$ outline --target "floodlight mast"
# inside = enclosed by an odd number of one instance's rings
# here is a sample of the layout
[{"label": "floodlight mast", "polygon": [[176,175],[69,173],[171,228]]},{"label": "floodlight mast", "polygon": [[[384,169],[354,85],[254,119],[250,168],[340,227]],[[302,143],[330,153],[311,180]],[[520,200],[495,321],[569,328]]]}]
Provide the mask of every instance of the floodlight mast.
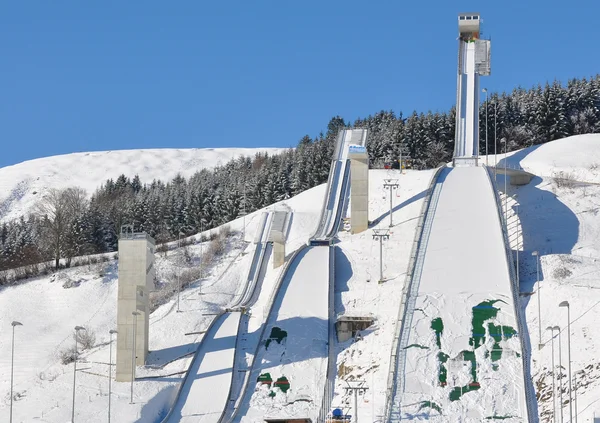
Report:
[{"label": "floodlight mast", "polygon": [[379,283],[382,283],[384,281],[383,274],[383,240],[389,240],[389,229],[374,229],[372,236],[374,240],[378,238],[380,245],[380,274]]}]

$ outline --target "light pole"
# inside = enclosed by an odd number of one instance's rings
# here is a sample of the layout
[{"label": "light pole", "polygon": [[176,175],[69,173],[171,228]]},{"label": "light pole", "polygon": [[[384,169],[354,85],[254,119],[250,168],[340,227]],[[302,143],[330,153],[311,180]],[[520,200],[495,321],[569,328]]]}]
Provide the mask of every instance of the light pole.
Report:
[{"label": "light pole", "polygon": [[497,126],[497,96],[494,102],[495,106],[494,123],[494,143],[495,163],[495,176],[497,176]]},{"label": "light pole", "polygon": [[486,168],[488,165],[488,92],[487,88],[483,88],[482,92],[483,91],[486,95],[485,106],[485,132],[486,152]]},{"label": "light pole", "polygon": [[390,202],[390,225],[388,226],[392,227],[393,225],[393,221],[392,217],[393,213],[393,197],[392,192],[399,187],[398,179],[385,179],[384,182],[384,188],[389,188]]},{"label": "light pole", "polygon": [[574,409],[575,419],[575,423],[577,423],[578,419],[577,404],[577,388],[576,375],[576,371],[573,376],[574,394]]},{"label": "light pole", "polygon": [[181,285],[180,281],[181,265],[181,254],[182,256],[181,247],[181,237],[187,235],[181,230],[185,228],[191,229],[186,225],[180,225],[178,231],[178,242],[179,258],[179,262],[176,267],[177,267],[177,283],[178,287],[177,296],[177,308],[176,312],[180,312],[180,299]]},{"label": "light pole", "polygon": [[[203,218],[201,218],[200,221],[200,277],[202,280],[203,276],[203,265],[204,267],[203,258]],[[201,284],[200,282],[200,286],[201,288]]]},{"label": "light pole", "polygon": [[135,378],[136,362],[136,350],[137,338],[136,334],[137,324],[137,316],[141,314],[137,311],[133,311],[132,313],[134,321],[133,326],[133,337],[132,360],[132,372],[131,377],[130,400],[130,404],[133,404],[133,387]]},{"label": "light pole", "polygon": [[22,323],[16,321],[11,322],[12,328],[12,343],[11,364],[11,368],[10,391],[10,418],[9,423],[12,423],[13,409],[13,392],[14,370],[14,351],[15,329],[16,326],[22,326]]},{"label": "light pole", "polygon": [[246,208],[246,183],[244,183],[243,198],[243,206],[242,211],[238,214],[243,217],[242,236],[242,241],[245,241],[245,225],[246,227],[245,221],[246,213],[247,215]]},{"label": "light pole", "polygon": [[570,346],[571,348],[570,332],[571,334],[570,325],[570,305],[568,301],[562,301],[559,305],[559,307],[566,307],[568,316],[568,351],[569,361],[568,365],[569,379],[569,404],[570,418],[569,423],[571,423],[573,418],[572,395],[572,383],[571,362],[572,360]]},{"label": "light pole", "polygon": [[77,326],[74,328],[75,332],[75,344],[74,365],[73,384],[72,407],[72,416],[71,423],[74,423],[75,407],[76,380],[77,363],[78,353],[77,349],[78,337],[79,331],[83,330],[87,330],[83,327],[81,326]]},{"label": "light pole", "polygon": [[383,278],[383,240],[385,239],[389,239],[389,229],[374,229],[373,232],[373,239],[379,239],[380,245],[380,278],[379,282],[382,283],[384,279]]},{"label": "light pole", "polygon": [[555,374],[554,351],[554,327],[550,326],[549,326],[545,329],[551,331],[551,348],[552,360],[551,358],[552,366],[552,388],[553,410],[553,423],[556,423],[556,400],[555,396],[556,392],[555,387]]},{"label": "light pole", "polygon": [[561,330],[559,326],[555,326],[552,328],[558,332],[559,340],[559,378],[560,382],[559,386],[560,398],[560,409],[561,423],[565,422],[564,421],[563,410],[563,401],[562,378],[562,351],[561,334]]},{"label": "light pole", "polygon": [[[520,222],[517,222],[516,227],[517,231],[516,236],[516,269],[517,289],[521,290],[520,289],[520,272],[519,259],[520,253],[519,255],[520,249]],[[517,194],[515,194],[513,198],[516,202],[515,207],[515,217],[519,220],[519,205],[517,201]]]},{"label": "light pole", "polygon": [[113,334],[119,333],[115,330],[110,330],[109,333],[110,337],[109,348],[109,367],[108,376],[109,380],[108,401],[108,423],[110,423],[111,419],[111,396],[112,374],[112,350]]},{"label": "light pole", "polygon": [[507,182],[507,178],[508,180],[507,173],[507,141],[505,138],[504,145],[504,175],[504,184],[505,192],[504,190],[505,196],[505,214],[508,220],[507,210],[508,208],[508,201]]},{"label": "light pole", "polygon": [[538,349],[541,349],[543,346],[541,339],[542,335],[541,326],[542,326],[541,315],[541,308],[540,289],[539,266],[539,251],[533,251],[532,254],[536,259],[536,277],[538,308],[538,318],[539,338]]}]

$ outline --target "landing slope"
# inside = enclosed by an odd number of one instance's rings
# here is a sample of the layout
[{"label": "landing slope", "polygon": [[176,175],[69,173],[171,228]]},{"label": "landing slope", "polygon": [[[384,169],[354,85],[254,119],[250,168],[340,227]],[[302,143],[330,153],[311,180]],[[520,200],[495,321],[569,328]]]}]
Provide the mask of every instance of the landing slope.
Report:
[{"label": "landing slope", "polygon": [[474,421],[481,421],[490,417],[502,417],[506,422],[526,421],[526,413],[520,343],[502,231],[492,187],[483,167],[444,169],[440,175],[441,191],[434,208],[434,218],[426,247],[421,276],[419,286],[408,343],[405,347],[406,361],[402,386],[398,386],[402,418],[436,421],[448,421],[449,416],[466,416]]},{"label": "landing slope", "polygon": [[328,317],[328,305],[330,253],[328,246],[317,246],[304,249],[289,266],[274,304],[274,308],[267,322],[266,341],[258,353],[256,366],[250,377],[251,384],[260,379],[261,383],[257,384],[256,389],[249,389],[240,407],[239,417],[235,420],[243,423],[263,421],[264,418],[308,417],[316,421],[323,396],[327,367]]}]

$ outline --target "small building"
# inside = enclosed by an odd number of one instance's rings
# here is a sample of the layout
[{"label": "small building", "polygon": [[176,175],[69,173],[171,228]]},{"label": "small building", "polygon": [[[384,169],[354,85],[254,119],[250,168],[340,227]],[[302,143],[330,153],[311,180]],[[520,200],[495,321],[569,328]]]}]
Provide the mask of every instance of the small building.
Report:
[{"label": "small building", "polygon": [[480,31],[480,17],[479,13],[462,13],[458,15],[459,31],[459,36],[463,39],[478,39]]},{"label": "small building", "polygon": [[343,315],[338,317],[336,324],[336,330],[338,342],[345,342],[351,338],[355,338],[359,332],[364,330],[373,325],[375,318],[372,316],[353,316]]}]

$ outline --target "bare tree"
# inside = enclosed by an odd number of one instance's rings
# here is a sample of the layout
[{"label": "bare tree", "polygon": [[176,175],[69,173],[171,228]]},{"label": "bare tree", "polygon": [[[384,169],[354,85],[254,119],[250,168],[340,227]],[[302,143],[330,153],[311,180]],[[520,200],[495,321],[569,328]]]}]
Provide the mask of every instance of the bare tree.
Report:
[{"label": "bare tree", "polygon": [[76,187],[71,187],[62,190],[54,189],[50,189],[49,191],[35,207],[35,213],[42,218],[44,233],[44,240],[55,260],[55,267],[59,268],[60,260],[65,248],[65,242],[68,233],[74,220],[84,212],[87,205],[86,193],[83,189]]}]

